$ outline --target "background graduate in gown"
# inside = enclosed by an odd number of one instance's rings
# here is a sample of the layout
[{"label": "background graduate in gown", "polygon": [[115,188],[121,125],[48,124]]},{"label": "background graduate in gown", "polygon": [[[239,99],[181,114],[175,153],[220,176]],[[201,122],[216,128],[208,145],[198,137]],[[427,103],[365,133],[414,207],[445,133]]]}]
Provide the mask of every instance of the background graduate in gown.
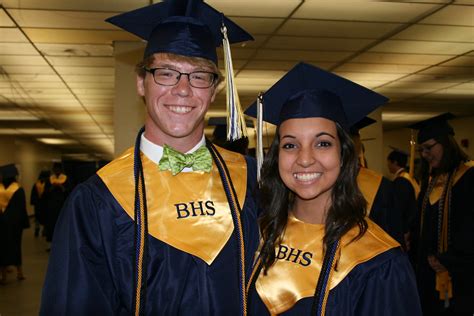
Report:
[{"label": "background graduate in gown", "polygon": [[[263,238],[257,263],[249,290],[250,315],[420,315],[420,307],[412,268],[399,244],[366,216],[366,202],[357,185],[358,161],[354,145],[348,132],[349,126],[386,102],[386,98],[354,83],[305,63],[299,63],[263,95],[263,120],[277,125],[277,132],[263,164],[261,180],[261,193],[263,212],[260,223]],[[245,112],[255,116],[255,104]]]},{"label": "background graduate in gown", "polygon": [[23,229],[30,227],[26,206],[25,194],[24,189],[20,187],[17,181],[18,171],[14,164],[11,164],[0,167],[0,175],[2,180],[0,184],[0,265],[1,275],[0,284],[6,284],[7,280],[7,266],[15,266],[17,271],[16,278],[21,281],[25,279],[22,269],[22,254],[21,250]]},{"label": "background graduate in gown", "polygon": [[454,131],[447,120],[454,116],[447,113],[416,124],[412,127],[420,130],[417,136],[418,149],[422,157],[422,177],[421,190],[418,201],[419,213],[415,227],[416,231],[412,234],[417,253],[416,262],[416,272],[423,310],[426,315],[471,315],[474,311],[474,204],[472,200],[474,196],[474,172],[473,163],[469,161],[467,156],[461,149],[454,138]]}]

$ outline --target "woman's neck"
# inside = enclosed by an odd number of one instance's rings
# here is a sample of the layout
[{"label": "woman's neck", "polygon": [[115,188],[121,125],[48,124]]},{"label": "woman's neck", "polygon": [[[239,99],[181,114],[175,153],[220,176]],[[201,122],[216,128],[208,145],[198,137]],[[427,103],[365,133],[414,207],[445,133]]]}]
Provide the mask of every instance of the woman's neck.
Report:
[{"label": "woman's neck", "polygon": [[313,224],[325,224],[325,222],[330,205],[331,205],[330,198],[311,200],[304,200],[297,198],[296,199],[292,210],[295,217],[301,221]]}]

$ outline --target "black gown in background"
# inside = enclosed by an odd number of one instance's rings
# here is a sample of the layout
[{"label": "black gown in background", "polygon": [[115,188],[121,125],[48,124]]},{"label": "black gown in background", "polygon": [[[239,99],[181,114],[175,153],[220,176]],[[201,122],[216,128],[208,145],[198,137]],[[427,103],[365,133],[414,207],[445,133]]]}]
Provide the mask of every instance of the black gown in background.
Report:
[{"label": "black gown in background", "polygon": [[[421,238],[416,240],[417,250],[416,272],[422,305],[425,315],[472,315],[474,310],[474,205],[471,201],[474,196],[474,168],[470,167],[452,186],[451,208],[449,219],[449,228],[448,251],[438,255],[438,235],[439,199],[432,205],[429,201],[424,211],[423,231],[421,237],[419,232],[421,216],[417,217],[417,229],[413,236]],[[439,297],[439,292],[435,291],[436,274],[430,266],[427,259],[428,255],[435,255],[440,262],[449,272],[452,279],[453,291],[453,296],[449,303],[449,309],[443,309],[444,302]],[[421,191],[419,198],[419,205],[421,211],[421,204],[427,188],[424,186]],[[443,310],[446,314],[441,314]]]},{"label": "black gown in background", "polygon": [[47,185],[45,189],[45,200],[46,204],[45,221],[45,225],[46,241],[52,241],[53,236],[56,224],[61,210],[70,192],[70,183],[67,179],[61,184],[52,184],[51,181],[47,182]]},{"label": "black gown in background", "polygon": [[22,265],[21,243],[23,229],[28,228],[29,224],[28,215],[26,210],[25,191],[20,187],[12,196],[4,212],[0,214],[0,266],[7,266],[11,265],[20,266]]}]

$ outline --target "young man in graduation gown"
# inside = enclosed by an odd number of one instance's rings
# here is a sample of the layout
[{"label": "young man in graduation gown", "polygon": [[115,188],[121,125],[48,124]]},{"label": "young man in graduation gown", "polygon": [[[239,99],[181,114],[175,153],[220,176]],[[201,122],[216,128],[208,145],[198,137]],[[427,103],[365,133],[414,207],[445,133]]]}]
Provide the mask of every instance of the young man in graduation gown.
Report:
[{"label": "young man in graduation gown", "polygon": [[447,121],[453,117],[449,112],[416,124],[411,127],[419,130],[417,137],[418,148],[422,158],[422,165],[421,190],[418,200],[419,215],[415,226],[416,230],[413,234],[416,257],[415,268],[422,305],[425,315],[472,315],[474,311],[474,205],[472,201],[474,194],[474,171],[473,164],[459,146],[454,138],[454,130]]},{"label": "young man in graduation gown", "polygon": [[26,206],[25,193],[17,181],[18,171],[13,163],[0,167],[0,176],[2,180],[0,184],[0,265],[1,275],[0,284],[5,284],[7,280],[7,266],[16,266],[17,270],[17,280],[24,280],[22,268],[22,255],[21,251],[22,235],[23,229],[30,227]]},{"label": "young man in graduation gown", "polygon": [[387,166],[391,174],[394,174],[393,184],[395,197],[394,201],[397,210],[401,211],[404,242],[405,250],[409,251],[410,245],[410,231],[413,225],[413,223],[417,214],[417,204],[416,200],[418,196],[420,189],[418,184],[414,178],[409,173],[406,169],[406,167],[408,160],[408,154],[398,149],[393,149],[387,157]]},{"label": "young man in graduation gown", "polygon": [[258,243],[258,233],[255,202],[253,198],[256,172],[255,163],[242,155],[214,147],[204,136],[204,117],[215,96],[219,78],[216,49],[222,39],[221,28],[224,24],[230,42],[248,41],[252,37],[223,15],[201,1],[166,1],[110,18],[108,21],[147,40],[143,62],[137,67],[137,91],[145,100],[147,112],[144,129],[139,132],[135,146],[110,163],[72,193],[62,212],[54,238],[50,262],[42,297],[41,315],[244,315],[246,307],[245,285]]},{"label": "young man in graduation gown", "polygon": [[368,168],[366,162],[363,151],[363,145],[360,139],[360,130],[376,122],[375,120],[368,117],[365,117],[351,126],[350,131],[351,136],[359,156],[360,167],[357,180],[359,187],[367,202],[367,216],[376,223],[388,233],[392,237],[403,245],[402,222],[401,211],[397,209],[394,203],[394,189],[390,180],[377,172]]}]

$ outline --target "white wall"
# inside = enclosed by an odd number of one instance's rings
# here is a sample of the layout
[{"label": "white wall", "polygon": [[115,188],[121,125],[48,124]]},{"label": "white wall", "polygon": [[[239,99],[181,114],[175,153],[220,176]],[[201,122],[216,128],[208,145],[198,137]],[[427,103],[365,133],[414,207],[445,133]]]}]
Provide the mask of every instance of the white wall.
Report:
[{"label": "white wall", "polygon": [[18,169],[20,175],[18,179],[20,184],[24,189],[26,194],[28,211],[32,215],[32,207],[29,205],[31,189],[33,185],[36,181],[40,171],[43,169],[51,169],[52,161],[55,160],[57,161],[61,159],[61,153],[53,148],[39,143],[29,139],[7,136],[0,136],[0,165],[14,163]]}]

